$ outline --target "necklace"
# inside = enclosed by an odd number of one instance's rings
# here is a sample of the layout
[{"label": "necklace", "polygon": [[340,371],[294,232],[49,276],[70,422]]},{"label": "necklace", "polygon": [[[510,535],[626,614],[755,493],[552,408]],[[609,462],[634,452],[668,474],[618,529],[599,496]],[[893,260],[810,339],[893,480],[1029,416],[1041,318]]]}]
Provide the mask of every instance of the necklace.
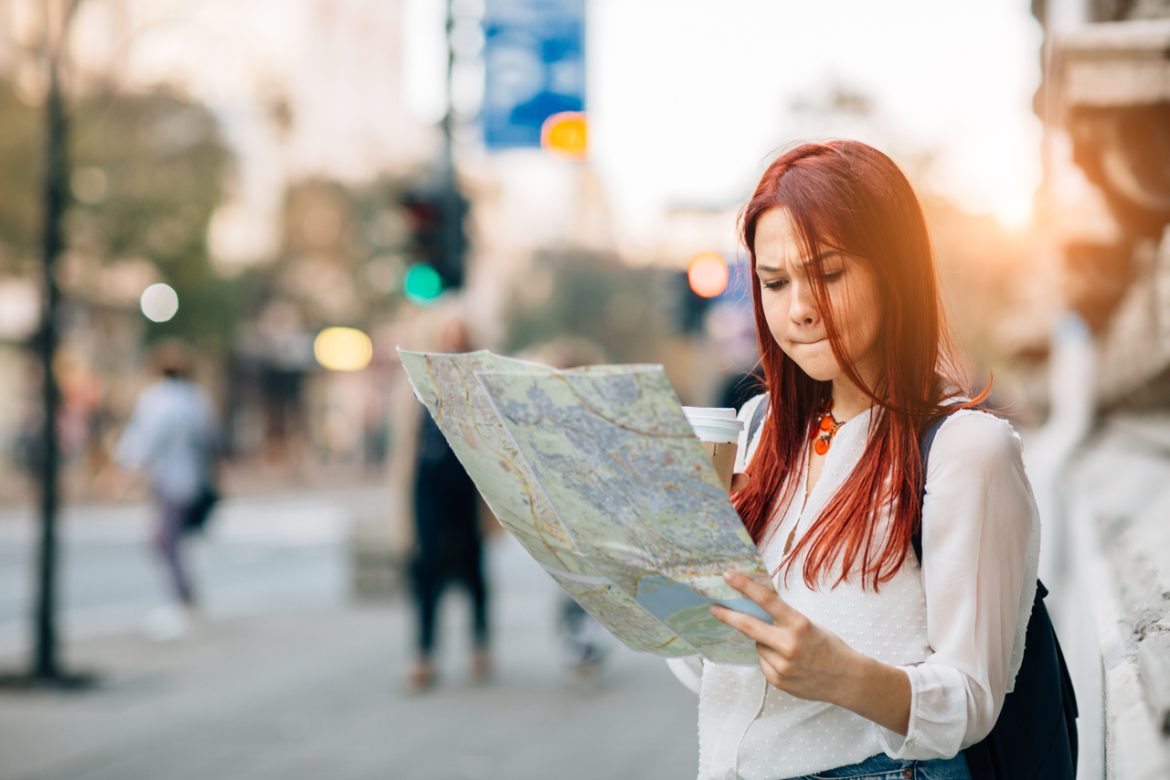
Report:
[{"label": "necklace", "polygon": [[[824,410],[818,417],[816,426],[813,432],[813,449],[819,455],[824,456],[829,450],[833,438],[845,421],[837,420],[831,412],[831,398],[826,404]],[[783,549],[783,554],[786,555],[791,551],[800,522],[799,514],[786,539]],[[802,515],[809,496],[809,492],[806,487],[801,513]],[[811,462],[806,463],[806,469],[811,469]],[[771,575],[775,577],[775,570]],[[804,479],[808,478],[806,473]]]},{"label": "necklace", "polygon": [[829,451],[833,437],[844,422],[836,419],[831,412],[831,400],[823,412],[819,415],[817,425],[813,435],[813,448],[816,453],[823,456]]}]

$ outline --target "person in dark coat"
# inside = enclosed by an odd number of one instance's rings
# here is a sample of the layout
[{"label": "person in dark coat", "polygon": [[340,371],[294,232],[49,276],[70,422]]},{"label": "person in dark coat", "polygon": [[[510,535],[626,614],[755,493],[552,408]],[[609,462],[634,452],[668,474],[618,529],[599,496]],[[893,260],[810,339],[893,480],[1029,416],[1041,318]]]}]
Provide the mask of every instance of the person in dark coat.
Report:
[{"label": "person in dark coat", "polygon": [[[434,654],[436,643],[436,620],[438,604],[447,584],[456,583],[466,588],[471,599],[473,641],[472,674],[479,681],[490,675],[488,596],[483,564],[482,537],[479,520],[479,502],[477,489],[428,412],[424,411],[419,432],[414,483],[415,544],[411,564],[411,575],[418,623],[416,657],[407,674],[406,684],[412,691],[421,691],[432,685],[435,679]],[[469,349],[466,327],[461,320],[451,320],[443,329],[440,348],[459,353]]]}]

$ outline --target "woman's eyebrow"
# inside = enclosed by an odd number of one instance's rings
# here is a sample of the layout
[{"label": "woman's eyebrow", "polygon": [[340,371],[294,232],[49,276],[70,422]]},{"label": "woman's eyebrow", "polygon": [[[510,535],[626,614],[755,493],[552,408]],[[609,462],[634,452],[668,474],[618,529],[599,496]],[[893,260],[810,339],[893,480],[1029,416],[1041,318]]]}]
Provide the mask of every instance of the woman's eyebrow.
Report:
[{"label": "woman's eyebrow", "polygon": [[[787,269],[757,264],[756,268],[757,272],[778,273]],[[817,259],[822,262],[832,256],[840,254],[838,250],[827,250],[818,254]],[[808,264],[808,261],[801,261],[799,265],[804,266]]]}]

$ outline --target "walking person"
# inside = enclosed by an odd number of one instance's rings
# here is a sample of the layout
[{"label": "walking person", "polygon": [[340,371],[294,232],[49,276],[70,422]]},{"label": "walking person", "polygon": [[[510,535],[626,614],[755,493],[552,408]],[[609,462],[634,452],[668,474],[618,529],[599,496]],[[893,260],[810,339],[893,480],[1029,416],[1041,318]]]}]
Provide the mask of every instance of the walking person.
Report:
[{"label": "walking person", "polygon": [[204,520],[215,495],[214,472],[217,448],[217,424],[210,399],[193,379],[194,360],[190,348],[180,341],[166,341],[153,348],[152,363],[160,378],[142,392],[115,450],[116,459],[123,467],[146,471],[156,511],[153,546],[164,567],[178,610],[161,610],[148,617],[147,630],[158,639],[172,638],[183,633],[198,615],[199,599],[184,550],[187,534]]},{"label": "walking person", "polygon": [[[417,619],[416,656],[406,675],[406,687],[413,692],[420,692],[430,687],[436,680],[435,657],[438,605],[446,586],[453,582],[463,585],[471,599],[473,648],[471,668],[473,679],[483,682],[490,676],[488,593],[483,563],[483,544],[480,524],[478,491],[433,419],[424,409],[418,436],[414,482],[415,542],[410,569]],[[453,315],[442,325],[439,340],[441,351],[464,352],[470,349],[466,325],[460,317]]]},{"label": "walking person", "polygon": [[[947,340],[928,235],[919,203],[903,174],[885,154],[856,141],[798,145],[770,164],[741,215],[742,239],[750,254],[755,317],[766,391],[744,406],[739,470],[732,499],[772,576],[768,585],[728,572],[727,582],[763,608],[770,621],[716,606],[713,614],[757,643],[758,666],[719,665],[694,657],[669,661],[677,676],[699,693],[700,780],[802,778],[971,778],[976,765],[969,752],[989,736],[1021,668],[1037,595],[1038,517],[1016,433],[1006,420],[977,408],[988,390],[969,397]],[[1075,757],[1075,736],[1054,722],[1035,749]],[[1072,777],[1065,769],[1045,769],[1035,777]]]}]

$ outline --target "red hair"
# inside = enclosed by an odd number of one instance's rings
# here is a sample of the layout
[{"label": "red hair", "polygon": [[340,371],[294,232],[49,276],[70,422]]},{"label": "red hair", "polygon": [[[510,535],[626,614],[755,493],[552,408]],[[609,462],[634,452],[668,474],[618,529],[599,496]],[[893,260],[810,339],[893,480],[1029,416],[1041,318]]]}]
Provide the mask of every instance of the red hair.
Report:
[{"label": "red hair", "polygon": [[[783,154],[768,167],[740,216],[742,239],[751,259],[752,293],[762,367],[772,409],[761,430],[758,448],[748,469],[750,483],[732,499],[748,531],[757,544],[765,537],[774,509],[786,507],[795,494],[817,415],[831,396],[831,383],[811,379],[778,347],[765,320],[754,245],[757,221],[774,207],[787,210],[811,267],[812,292],[835,356],[845,375],[874,401],[866,449],[850,475],[780,565],[788,571],[799,554],[807,550],[802,576],[809,587],[830,579],[832,588],[846,580],[859,562],[862,586],[876,589],[895,575],[905,560],[919,521],[919,486],[923,478],[919,434],[928,419],[980,403],[990,387],[969,402],[944,406],[942,402],[963,386],[941,308],[931,247],[922,210],[909,182],[890,158],[873,148],[854,140],[802,144]],[[884,358],[874,387],[868,387],[844,348],[824,286],[821,253],[833,248],[866,263],[874,272],[881,311],[878,347]],[[889,511],[890,531],[877,539],[878,520]]]}]

